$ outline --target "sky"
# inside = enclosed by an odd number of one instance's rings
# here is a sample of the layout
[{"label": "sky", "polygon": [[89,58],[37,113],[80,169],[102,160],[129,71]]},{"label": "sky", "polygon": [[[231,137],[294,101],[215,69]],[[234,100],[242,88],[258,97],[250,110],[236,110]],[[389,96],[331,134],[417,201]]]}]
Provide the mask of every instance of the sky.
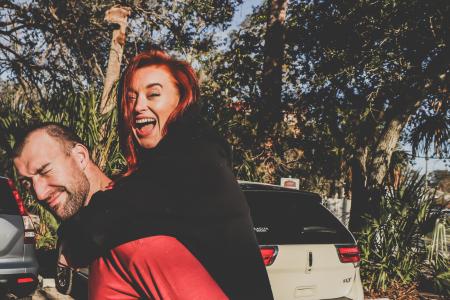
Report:
[{"label": "sky", "polygon": [[[428,172],[432,172],[434,170],[450,170],[450,165],[449,167],[450,161],[447,159],[445,164],[445,161],[441,159],[429,159],[428,162]],[[421,173],[425,173],[425,164],[426,159],[424,158],[416,158],[415,160],[416,166],[415,164],[414,169],[418,169]]]},{"label": "sky", "polygon": [[[428,169],[428,173],[429,173],[435,170],[450,170],[450,160],[438,159],[433,158],[429,158],[427,163],[426,164],[425,154],[423,153],[418,153],[417,155],[418,157],[414,161],[413,169],[418,170],[421,174],[425,174],[426,169]],[[409,145],[403,145],[402,147],[405,152],[411,153],[411,146]]]},{"label": "sky", "polygon": [[244,0],[242,5],[238,8],[233,18],[232,23],[232,29],[236,29],[245,18],[248,14],[249,14],[254,10],[252,9],[254,6],[258,6],[264,1],[262,0]]}]

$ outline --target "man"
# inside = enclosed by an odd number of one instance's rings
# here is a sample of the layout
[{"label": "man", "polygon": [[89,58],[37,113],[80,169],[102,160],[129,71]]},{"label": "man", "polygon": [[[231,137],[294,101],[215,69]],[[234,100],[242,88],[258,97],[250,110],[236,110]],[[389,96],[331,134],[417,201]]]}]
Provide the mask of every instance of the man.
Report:
[{"label": "man", "polygon": [[65,220],[71,217],[82,207],[88,205],[91,197],[94,193],[107,187],[111,181],[91,160],[87,149],[75,134],[66,128],[56,124],[49,123],[29,130],[22,140],[17,142],[13,152],[15,166],[20,175],[19,179],[22,185],[32,189],[37,199],[51,212],[59,219]]},{"label": "man", "polygon": [[[90,267],[89,288],[89,299],[226,299],[225,295],[201,264],[183,245],[174,238],[166,236],[156,236],[141,239],[120,245],[93,262]],[[32,191],[40,203],[61,220],[67,220],[77,214],[82,207],[88,205],[93,194],[108,187],[111,181],[90,158],[88,149],[82,143],[79,137],[66,127],[55,123],[44,123],[31,128],[17,141],[13,150],[13,159],[21,183]]]}]

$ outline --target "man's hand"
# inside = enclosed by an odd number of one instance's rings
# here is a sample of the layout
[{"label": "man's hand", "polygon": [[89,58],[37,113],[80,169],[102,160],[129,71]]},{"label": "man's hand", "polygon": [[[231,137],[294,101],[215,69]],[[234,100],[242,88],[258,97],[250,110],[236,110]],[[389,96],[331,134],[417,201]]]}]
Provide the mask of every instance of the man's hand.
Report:
[{"label": "man's hand", "polygon": [[57,261],[58,266],[66,268],[69,268],[73,270],[78,270],[78,268],[73,268],[67,258],[64,254],[64,244],[62,243],[59,248],[59,250],[58,263]]}]

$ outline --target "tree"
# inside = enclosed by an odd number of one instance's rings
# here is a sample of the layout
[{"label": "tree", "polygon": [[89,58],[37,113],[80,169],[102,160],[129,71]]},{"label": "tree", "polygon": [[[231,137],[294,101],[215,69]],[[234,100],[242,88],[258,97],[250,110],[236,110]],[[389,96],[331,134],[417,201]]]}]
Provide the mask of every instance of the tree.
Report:
[{"label": "tree", "polygon": [[[267,2],[255,8],[253,12],[243,23],[240,28],[230,35],[230,48],[223,52],[218,52],[210,56],[210,61],[205,64],[209,80],[203,84],[204,114],[212,120],[233,145],[235,169],[239,178],[243,179],[277,183],[281,177],[291,176],[300,177],[302,188],[319,192],[324,195],[328,194],[332,185],[341,185],[340,174],[345,172],[341,152],[333,146],[331,139],[321,131],[320,124],[311,119],[306,119],[305,109],[296,105],[298,101],[298,87],[287,87],[286,78],[292,59],[283,52],[282,77],[281,101],[278,108],[272,112],[281,117],[277,130],[269,134],[270,139],[259,141],[257,131],[261,109],[260,100],[262,99],[265,39],[260,38],[266,36],[269,6]],[[289,7],[286,12],[288,20],[292,13]],[[283,48],[272,41],[279,49]],[[325,147],[331,151],[324,151]]]},{"label": "tree", "polygon": [[166,0],[138,1],[109,1],[37,0],[25,1],[5,0],[0,3],[0,74],[3,81],[8,81],[9,86],[14,85],[15,93],[14,99],[45,99],[53,93],[70,93],[102,86],[110,47],[110,26],[103,19],[107,10],[117,3],[131,8],[129,32],[125,49],[125,63],[130,56],[141,50],[149,43],[154,43],[190,59],[194,60],[216,46],[216,33],[223,30],[229,26],[235,9],[243,0],[231,0],[223,1],[213,0],[191,1]]},{"label": "tree", "polygon": [[0,72],[10,85],[17,84],[16,91],[16,99],[44,99],[50,91],[64,93],[83,87],[85,82],[101,81],[104,62],[103,56],[99,54],[108,49],[108,27],[101,23],[102,14],[102,5],[94,5],[90,2],[58,1],[30,1],[24,2],[6,0],[1,2],[1,26],[0,37],[2,41],[0,49]]},{"label": "tree", "polygon": [[260,139],[273,134],[274,127],[282,120],[281,103],[282,77],[282,68],[284,60],[285,30],[285,23],[288,0],[269,0],[267,16],[267,25],[264,48],[264,61],[261,85],[261,99],[259,113],[258,127]]},{"label": "tree", "polygon": [[[376,214],[378,193],[386,176],[391,157],[398,143],[408,124],[414,126],[421,108],[426,107],[427,103],[448,108],[449,43],[448,26],[450,4],[446,1],[381,1],[363,1],[319,2],[307,3],[300,1],[296,3],[296,16],[290,19],[287,42],[290,46],[292,56],[296,58],[294,68],[301,69],[290,78],[293,83],[300,77],[303,93],[303,101],[315,107],[310,110],[311,116],[322,121],[330,129],[338,144],[345,152],[345,159],[350,162],[352,173],[352,211],[351,226],[354,231],[358,231],[362,224],[361,216],[366,213]],[[441,115],[442,124],[449,124],[448,111]],[[448,140],[438,139],[440,147],[449,148]]]},{"label": "tree", "polygon": [[450,171],[446,170],[434,170],[430,175],[431,180],[430,184],[437,189],[442,191],[445,193],[450,193]]},{"label": "tree", "polygon": [[[376,215],[379,198],[388,173],[392,156],[400,142],[410,141],[415,132],[419,132],[415,150],[428,136],[441,153],[449,153],[448,125],[450,117],[448,108],[449,44],[448,27],[450,6],[447,1],[435,1],[431,3],[419,1],[396,1],[380,0],[371,2],[363,1],[289,1],[286,18],[286,43],[284,55],[280,109],[284,115],[295,115],[297,122],[296,134],[289,134],[285,127],[279,134],[279,143],[275,142],[269,151],[264,152],[264,146],[255,145],[255,134],[252,129],[257,123],[257,117],[260,107],[255,99],[261,99],[262,89],[258,86],[263,80],[264,45],[259,37],[264,36],[268,17],[264,6],[256,9],[239,30],[233,33],[230,49],[220,57],[221,67],[215,69],[214,78],[223,94],[215,93],[232,106],[237,103],[247,112],[236,123],[236,130],[226,132],[236,140],[235,148],[253,149],[248,157],[255,164],[264,163],[269,155],[280,166],[274,178],[287,173],[294,176],[323,178],[336,183],[328,186],[337,185],[351,186],[352,196],[352,229],[357,232],[362,225],[362,216],[367,213]],[[298,166],[283,170],[285,154],[287,150],[303,153]],[[431,129],[425,136],[425,128]],[[431,126],[424,126],[426,120]],[[230,119],[220,119],[225,123]]]},{"label": "tree", "polygon": [[126,32],[128,24],[128,17],[130,14],[130,9],[126,7],[114,6],[105,12],[105,20],[112,24],[117,26],[113,31],[106,74],[104,81],[102,97],[100,106],[100,110],[102,113],[106,113],[114,109],[116,101],[116,97],[113,97],[114,91],[113,87],[118,80],[119,81],[122,58],[126,40]]}]

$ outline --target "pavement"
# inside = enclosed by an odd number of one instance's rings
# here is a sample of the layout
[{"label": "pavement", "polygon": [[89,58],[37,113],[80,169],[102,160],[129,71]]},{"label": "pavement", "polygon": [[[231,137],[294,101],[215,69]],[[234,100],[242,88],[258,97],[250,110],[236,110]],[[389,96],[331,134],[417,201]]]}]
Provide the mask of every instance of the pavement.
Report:
[{"label": "pavement", "polygon": [[70,296],[61,294],[56,290],[55,285],[55,280],[52,278],[43,278],[41,282],[42,284],[42,288],[36,290],[36,291],[32,296],[32,300],[52,300],[56,299],[61,300],[73,300],[75,299]]},{"label": "pavement", "polygon": [[[76,297],[76,298],[66,295],[60,294],[54,286],[54,279],[44,279],[43,283],[44,283],[42,288],[38,288],[32,296],[31,300],[79,300],[83,298]],[[443,300],[439,296],[432,294],[421,293],[420,300]],[[365,300],[392,300],[389,298],[365,298]],[[20,300],[12,295],[8,295],[7,300]]]},{"label": "pavement", "polygon": [[36,291],[32,296],[32,300],[56,300],[54,299],[63,300],[73,300],[75,299],[70,296],[66,295],[63,295],[57,292],[56,288],[46,287],[48,288],[43,288]]}]

